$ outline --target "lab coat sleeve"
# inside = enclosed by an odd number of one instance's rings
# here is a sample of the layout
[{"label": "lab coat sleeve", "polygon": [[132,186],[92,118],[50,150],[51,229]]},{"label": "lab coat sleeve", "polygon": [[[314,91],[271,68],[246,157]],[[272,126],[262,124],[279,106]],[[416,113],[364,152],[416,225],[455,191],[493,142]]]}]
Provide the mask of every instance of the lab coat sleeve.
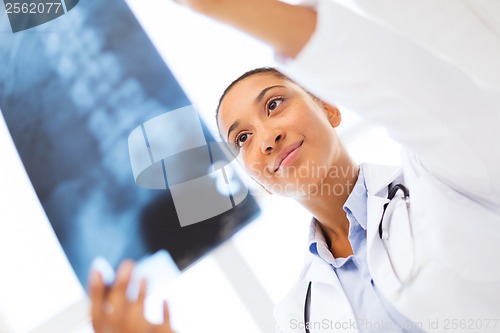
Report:
[{"label": "lab coat sleeve", "polygon": [[[316,31],[295,59],[278,59],[280,69],[307,89],[329,103],[344,106],[386,127],[393,138],[401,143],[432,174],[447,185],[489,206],[499,207],[500,199],[500,92],[486,87],[453,64],[452,59],[448,59],[409,40],[382,24],[351,10],[332,0],[321,0],[317,3],[318,17]],[[500,61],[492,66],[500,66]]]}]

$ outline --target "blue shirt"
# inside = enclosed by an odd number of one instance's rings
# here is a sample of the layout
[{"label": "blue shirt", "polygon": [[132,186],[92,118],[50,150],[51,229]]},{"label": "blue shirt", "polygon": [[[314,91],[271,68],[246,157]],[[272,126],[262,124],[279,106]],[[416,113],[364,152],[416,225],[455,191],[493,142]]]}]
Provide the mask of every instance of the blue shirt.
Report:
[{"label": "blue shirt", "polygon": [[313,218],[310,229],[309,242],[309,249],[313,254],[317,255],[334,269],[349,301],[356,319],[359,332],[423,332],[391,305],[377,289],[372,279],[367,265],[366,240],[367,214],[367,193],[362,166],[357,181],[351,193],[343,207],[350,224],[348,237],[354,254],[346,258],[335,258],[330,251],[323,232],[317,220]]}]

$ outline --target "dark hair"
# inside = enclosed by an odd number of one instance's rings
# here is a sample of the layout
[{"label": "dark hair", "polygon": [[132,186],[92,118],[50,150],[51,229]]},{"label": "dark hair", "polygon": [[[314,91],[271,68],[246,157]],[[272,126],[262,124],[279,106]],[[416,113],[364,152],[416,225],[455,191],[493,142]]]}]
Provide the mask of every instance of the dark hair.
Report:
[{"label": "dark hair", "polygon": [[236,84],[244,79],[254,75],[261,74],[272,74],[279,78],[281,78],[293,82],[295,82],[289,78],[285,75],[276,69],[272,67],[261,67],[246,72],[236,79],[229,85],[227,87],[224,91],[220,98],[217,106],[215,115],[216,119],[217,126],[218,128],[218,116],[220,107],[223,100],[227,94]]}]

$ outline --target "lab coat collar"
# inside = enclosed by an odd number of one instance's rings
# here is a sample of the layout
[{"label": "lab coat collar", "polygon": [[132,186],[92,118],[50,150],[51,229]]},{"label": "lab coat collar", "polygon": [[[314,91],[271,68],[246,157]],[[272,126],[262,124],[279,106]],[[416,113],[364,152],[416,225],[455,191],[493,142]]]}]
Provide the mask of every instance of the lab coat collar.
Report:
[{"label": "lab coat collar", "polygon": [[387,198],[388,190],[388,186],[395,180],[402,175],[402,167],[386,166],[381,166],[368,164],[364,166],[364,173],[368,196],[367,201],[367,238],[368,260],[369,268],[372,256],[371,250],[374,243],[377,243],[378,235],[378,226],[383,210],[383,205],[389,201]]},{"label": "lab coat collar", "polygon": [[369,195],[385,196],[386,192],[387,186],[396,179],[402,174],[402,168],[399,166],[387,166],[368,164],[363,164],[363,169],[366,187]]},{"label": "lab coat collar", "polygon": [[379,236],[378,229],[383,210],[384,204],[390,201],[387,197],[389,184],[402,176],[402,168],[398,167],[378,166],[370,165],[365,170],[366,183],[368,192],[367,207],[367,259],[368,267],[373,279],[384,294],[388,290],[392,290],[394,286],[399,286],[398,282],[394,274],[392,274],[392,269],[385,253],[382,242]]}]

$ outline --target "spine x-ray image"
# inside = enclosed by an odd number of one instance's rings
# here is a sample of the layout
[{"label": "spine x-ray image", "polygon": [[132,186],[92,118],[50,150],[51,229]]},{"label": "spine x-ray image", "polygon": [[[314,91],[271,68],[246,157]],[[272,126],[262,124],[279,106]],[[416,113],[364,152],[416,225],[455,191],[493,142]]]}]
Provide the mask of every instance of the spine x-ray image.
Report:
[{"label": "spine x-ray image", "polygon": [[[11,135],[39,199],[80,281],[85,285],[90,264],[95,257],[102,256],[114,266],[127,257],[136,260],[165,248],[181,270],[187,267],[248,223],[260,210],[251,194],[217,192],[209,193],[214,202],[227,202],[229,208],[216,210],[204,221],[195,221],[200,216],[190,217],[190,222],[181,223],[179,203],[185,204],[184,212],[201,210],[202,198],[184,202],[173,198],[175,184],[178,197],[180,184],[185,192],[193,190],[190,181],[207,173],[206,168],[198,170],[197,165],[205,165],[208,157],[211,165],[217,165],[217,158],[224,158],[213,150],[215,140],[200,120],[197,133],[204,148],[198,155],[196,149],[189,154],[152,155],[153,135],[157,143],[163,139],[147,127],[150,120],[190,106],[190,102],[124,1],[110,0],[106,1],[81,1],[68,13],[43,25],[13,34],[7,22],[0,22],[0,30],[4,32],[0,40],[0,107]],[[159,168],[161,187],[141,186],[133,170],[132,149],[129,145],[129,137],[145,140],[139,154],[144,153],[148,163]],[[174,134],[181,141],[192,132],[174,124],[165,137],[172,147]],[[191,164],[190,174],[169,172],[175,162]],[[205,178],[208,188],[217,188],[220,177]],[[226,185],[242,184],[234,173]],[[225,162],[225,175],[230,166]],[[206,211],[213,206],[204,204]],[[138,128],[147,132],[133,132]],[[9,221],[16,224],[24,221]]]}]

